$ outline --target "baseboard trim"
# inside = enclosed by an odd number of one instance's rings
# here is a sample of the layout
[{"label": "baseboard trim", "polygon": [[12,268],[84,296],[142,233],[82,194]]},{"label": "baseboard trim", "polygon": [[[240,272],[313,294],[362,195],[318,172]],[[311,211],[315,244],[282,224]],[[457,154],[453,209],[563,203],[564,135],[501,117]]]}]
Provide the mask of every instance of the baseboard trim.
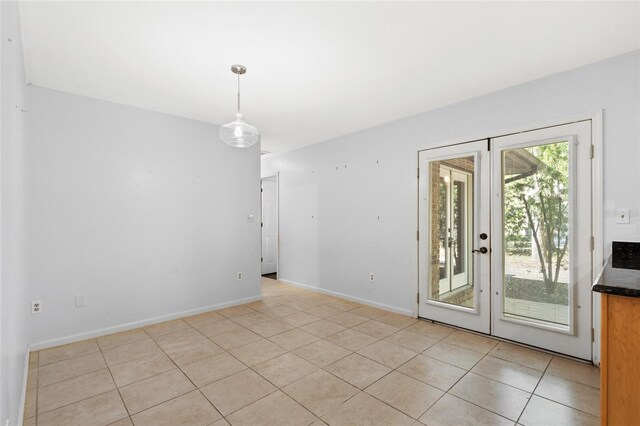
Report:
[{"label": "baseboard trim", "polygon": [[325,294],[338,297],[365,305],[381,309],[410,317],[415,317],[414,313],[410,310],[403,309],[365,299],[333,291],[288,280],[278,278],[278,281],[294,286]]},{"label": "baseboard trim", "polygon": [[[26,402],[26,395],[28,380],[29,365],[30,355],[31,350],[29,345],[27,345],[24,361],[23,379],[19,409],[18,416],[18,425],[22,425],[24,422],[24,413]],[[6,420],[6,424],[9,425],[11,419],[7,418]]]},{"label": "baseboard trim", "polygon": [[128,330],[158,323],[211,311],[244,304],[262,300],[262,295],[239,299],[228,302],[202,307],[160,316],[118,325],[76,334],[30,344],[31,351],[37,351],[66,344]]}]

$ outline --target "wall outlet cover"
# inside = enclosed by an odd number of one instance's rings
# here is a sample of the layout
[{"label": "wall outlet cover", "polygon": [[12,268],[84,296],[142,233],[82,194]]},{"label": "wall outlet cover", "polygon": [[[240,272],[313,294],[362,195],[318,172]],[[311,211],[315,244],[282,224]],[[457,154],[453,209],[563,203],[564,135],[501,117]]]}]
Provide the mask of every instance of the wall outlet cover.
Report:
[{"label": "wall outlet cover", "polygon": [[42,311],[42,301],[40,300],[35,300],[31,302],[31,313],[34,314],[40,314]]}]

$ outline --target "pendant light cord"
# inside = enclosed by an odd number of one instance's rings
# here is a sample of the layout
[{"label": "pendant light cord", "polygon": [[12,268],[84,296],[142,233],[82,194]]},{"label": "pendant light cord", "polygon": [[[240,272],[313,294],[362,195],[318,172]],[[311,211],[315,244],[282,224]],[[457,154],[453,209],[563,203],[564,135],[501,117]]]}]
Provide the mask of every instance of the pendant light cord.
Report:
[{"label": "pendant light cord", "polygon": [[237,85],[237,108],[238,114],[240,111],[240,74],[238,74],[237,77],[238,78]]}]

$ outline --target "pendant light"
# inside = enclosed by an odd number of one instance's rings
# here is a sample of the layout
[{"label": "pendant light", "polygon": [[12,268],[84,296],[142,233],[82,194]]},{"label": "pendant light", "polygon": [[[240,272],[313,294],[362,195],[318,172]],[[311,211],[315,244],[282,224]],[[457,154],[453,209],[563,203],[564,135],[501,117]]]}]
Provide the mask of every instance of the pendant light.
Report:
[{"label": "pendant light", "polygon": [[241,148],[250,146],[256,143],[260,137],[258,130],[253,126],[245,122],[240,111],[240,76],[248,71],[244,65],[233,65],[230,70],[237,75],[238,79],[237,110],[233,121],[220,127],[219,134],[221,139],[229,146]]}]

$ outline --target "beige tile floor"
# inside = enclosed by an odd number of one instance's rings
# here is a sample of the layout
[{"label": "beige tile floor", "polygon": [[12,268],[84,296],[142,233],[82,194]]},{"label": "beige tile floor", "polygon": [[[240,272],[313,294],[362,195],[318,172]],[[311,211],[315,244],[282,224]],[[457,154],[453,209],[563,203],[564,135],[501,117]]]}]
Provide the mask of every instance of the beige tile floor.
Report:
[{"label": "beige tile floor", "polygon": [[593,366],[446,327],[263,279],[263,301],[216,311],[32,353],[29,371],[24,425],[217,425],[453,425],[597,425],[599,413],[599,371]]}]

